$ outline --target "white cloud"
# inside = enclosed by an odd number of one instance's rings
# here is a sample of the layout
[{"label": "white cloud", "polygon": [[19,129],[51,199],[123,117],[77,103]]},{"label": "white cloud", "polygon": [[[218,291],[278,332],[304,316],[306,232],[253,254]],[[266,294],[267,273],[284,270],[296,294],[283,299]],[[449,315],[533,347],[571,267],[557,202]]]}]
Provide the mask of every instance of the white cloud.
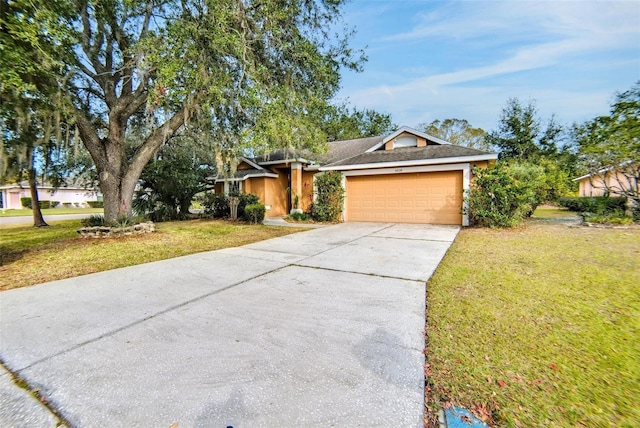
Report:
[{"label": "white cloud", "polygon": [[[504,2],[466,2],[446,3],[438,8],[413,17],[413,26],[409,31],[380,38],[390,52],[394,44],[421,43],[436,43],[438,39],[452,47],[472,43],[480,49],[486,49],[482,65],[434,74],[424,74],[397,85],[371,83],[369,87],[355,91],[342,91],[341,95],[360,107],[374,108],[391,113],[395,121],[407,125],[439,118],[454,117],[467,118],[476,126],[493,128],[500,109],[509,96],[537,99],[542,114],[558,113],[561,120],[563,110],[572,114],[564,120],[584,120],[596,114],[604,114],[611,98],[611,90],[604,90],[604,86],[621,90],[634,82],[611,82],[607,66],[619,69],[635,65],[636,75],[640,79],[640,3],[635,1],[597,2],[571,2],[567,1],[535,2],[508,1]],[[542,82],[518,81],[519,74],[531,77],[527,71],[543,68],[554,71],[556,76],[563,76],[570,82],[580,77],[606,81],[606,85],[592,85],[601,89],[580,91],[561,87],[554,88]],[[575,70],[563,68],[572,61],[585,76],[574,76]],[[626,57],[602,58],[614,51],[626,52]],[[506,81],[492,86],[486,81],[497,78]],[[412,64],[410,76],[424,64]],[[439,64],[446,70],[447,64]],[[508,77],[510,87],[505,86]],[[597,70],[588,75],[590,69]]]},{"label": "white cloud", "polygon": [[542,37],[552,34],[574,37],[579,33],[594,39],[602,35],[610,36],[633,37],[638,34],[638,21],[640,17],[640,3],[635,1],[499,1],[470,1],[462,2],[446,3],[437,10],[421,14],[414,18],[416,25],[409,31],[385,37],[381,40],[402,41],[411,41],[429,38],[455,39],[462,40],[484,37],[508,38],[514,35],[538,35]]}]

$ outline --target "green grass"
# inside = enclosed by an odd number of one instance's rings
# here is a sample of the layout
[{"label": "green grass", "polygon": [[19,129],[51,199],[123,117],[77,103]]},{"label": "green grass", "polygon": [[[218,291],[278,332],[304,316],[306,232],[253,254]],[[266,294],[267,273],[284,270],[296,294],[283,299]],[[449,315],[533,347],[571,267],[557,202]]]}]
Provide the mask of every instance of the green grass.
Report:
[{"label": "green grass", "polygon": [[34,228],[30,226],[0,226],[0,290],[15,288],[122,267],[212,250],[238,246],[262,240],[297,232],[304,229],[244,224],[213,220],[195,220],[179,222],[156,223],[157,233],[110,239],[77,238],[77,231],[81,226],[80,219],[70,221],[50,222],[50,226],[45,228]]},{"label": "green grass", "polygon": [[[76,214],[80,214],[103,213],[103,208],[51,208],[49,209],[43,209],[41,210],[44,216],[51,215]],[[33,214],[31,209],[0,209],[0,217],[32,216]]]},{"label": "green grass", "polygon": [[538,207],[534,212],[532,216],[533,219],[546,219],[565,218],[576,217],[577,214],[568,210],[568,209],[560,207],[548,206],[544,205]]},{"label": "green grass", "polygon": [[466,407],[496,426],[539,427],[633,427],[640,426],[640,242],[640,230],[570,228],[563,225],[533,223],[524,227],[510,230],[488,229],[463,229],[428,285],[428,345],[427,354],[430,388],[426,388],[429,407],[452,403]]}]

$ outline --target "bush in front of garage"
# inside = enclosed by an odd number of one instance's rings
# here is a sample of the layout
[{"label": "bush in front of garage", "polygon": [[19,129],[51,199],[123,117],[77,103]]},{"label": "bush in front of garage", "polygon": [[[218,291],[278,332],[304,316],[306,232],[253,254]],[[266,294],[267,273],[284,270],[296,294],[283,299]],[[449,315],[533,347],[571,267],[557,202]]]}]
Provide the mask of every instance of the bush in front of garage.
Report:
[{"label": "bush in front of garage", "polygon": [[521,223],[525,217],[529,217],[539,203],[538,192],[541,181],[537,179],[539,171],[534,165],[520,164],[515,167],[504,163],[500,163],[490,168],[473,168],[474,178],[467,196],[469,220],[471,225],[487,227],[511,227]]},{"label": "bush in front of garage", "polygon": [[316,199],[311,208],[311,214],[314,220],[324,222],[334,222],[339,221],[343,210],[344,195],[345,191],[342,185],[342,174],[336,171],[329,171],[316,177],[315,181],[316,195]]}]

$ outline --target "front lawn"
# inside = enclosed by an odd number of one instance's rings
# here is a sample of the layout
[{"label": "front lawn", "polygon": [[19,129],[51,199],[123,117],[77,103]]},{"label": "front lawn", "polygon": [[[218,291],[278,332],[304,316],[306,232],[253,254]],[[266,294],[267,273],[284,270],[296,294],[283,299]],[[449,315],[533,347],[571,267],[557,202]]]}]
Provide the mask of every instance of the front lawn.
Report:
[{"label": "front lawn", "polygon": [[197,220],[178,222],[156,223],[156,233],[113,239],[78,238],[76,232],[81,226],[79,219],[69,221],[51,222],[48,228],[34,228],[30,226],[0,226],[0,290],[4,290],[112,269],[206,251],[238,246],[275,237],[297,232],[304,229],[244,224],[213,220]]},{"label": "front lawn", "polygon": [[534,223],[508,230],[471,228],[462,230],[428,285],[427,332],[427,370],[428,374],[427,406],[432,409],[443,403],[466,407],[496,426],[539,427],[555,426],[580,427],[640,426],[640,229],[620,229],[571,228],[561,224]]},{"label": "front lawn", "polygon": [[562,207],[558,207],[546,205],[538,207],[534,212],[532,216],[533,219],[562,219],[576,217],[578,216],[578,214],[567,209]]}]

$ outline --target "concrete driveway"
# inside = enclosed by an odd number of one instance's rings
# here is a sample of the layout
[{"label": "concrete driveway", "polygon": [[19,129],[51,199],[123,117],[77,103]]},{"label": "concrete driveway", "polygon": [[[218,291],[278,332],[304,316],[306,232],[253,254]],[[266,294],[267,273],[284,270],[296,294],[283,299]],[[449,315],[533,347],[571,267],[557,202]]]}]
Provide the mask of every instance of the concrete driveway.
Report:
[{"label": "concrete driveway", "polygon": [[[5,367],[25,380],[69,425],[81,427],[229,427],[423,426],[425,281],[430,277],[458,232],[458,227],[364,223],[347,223],[282,237],[237,248],[211,252],[100,273],[0,293],[0,357]],[[49,410],[13,383],[9,372],[0,372],[0,426],[52,427],[59,421]]]}]

